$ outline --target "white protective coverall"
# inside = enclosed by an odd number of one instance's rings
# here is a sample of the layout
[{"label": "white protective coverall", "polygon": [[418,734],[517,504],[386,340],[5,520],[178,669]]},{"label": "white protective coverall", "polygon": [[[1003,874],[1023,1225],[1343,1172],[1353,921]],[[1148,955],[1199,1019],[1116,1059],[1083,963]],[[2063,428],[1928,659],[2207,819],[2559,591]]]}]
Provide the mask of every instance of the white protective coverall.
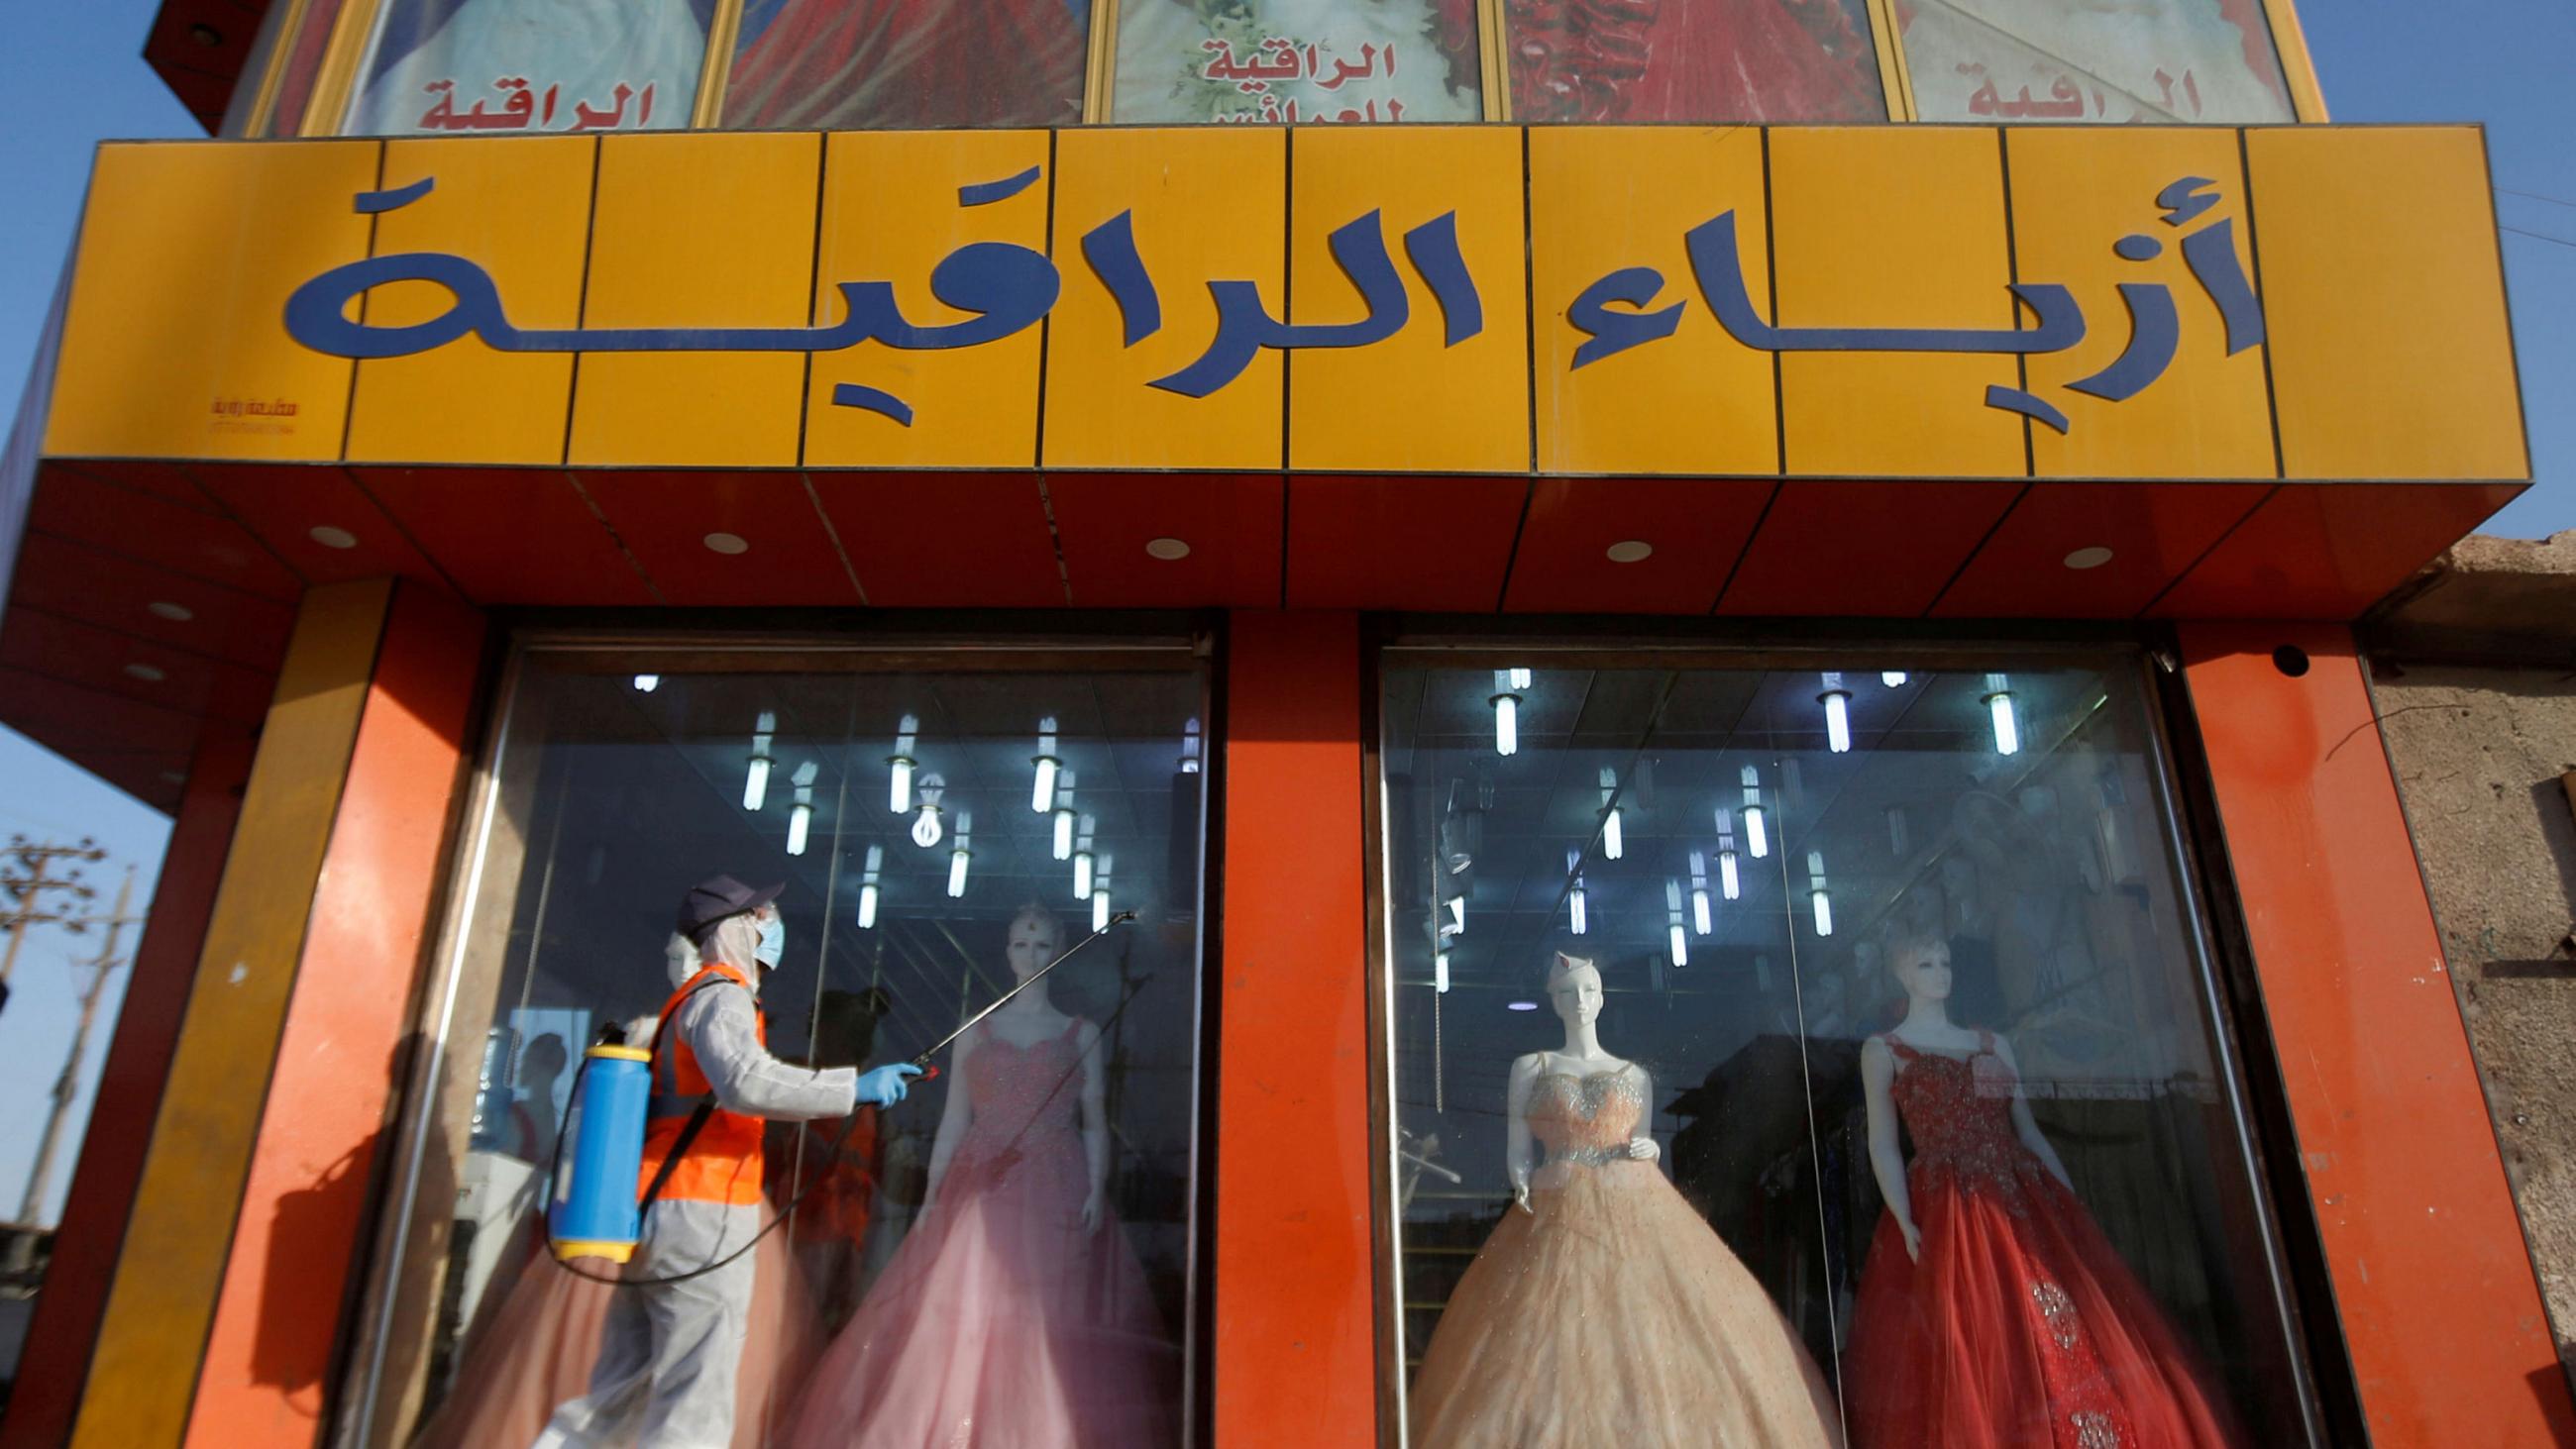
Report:
[{"label": "white protective coverall", "polygon": [[[612,1297],[588,1394],[559,1406],[534,1444],[541,1449],[727,1449],[733,1438],[737,1374],[752,1293],[755,1256],[747,1253],[723,1267],[683,1282],[619,1288]],[[689,998],[672,1022],[692,1049],[725,1110],[767,1118],[794,1120],[846,1117],[855,1110],[857,1071],[849,1066],[814,1070],[779,1062],[759,1041],[752,995],[733,985],[704,988]],[[759,1204],[658,1200],[646,1217],[629,1277],[656,1278],[692,1272],[744,1247],[759,1229],[768,1210]],[[752,961],[756,931],[739,916],[718,926],[717,956],[728,961]],[[677,984],[697,972],[696,953],[677,937],[671,963]]]}]

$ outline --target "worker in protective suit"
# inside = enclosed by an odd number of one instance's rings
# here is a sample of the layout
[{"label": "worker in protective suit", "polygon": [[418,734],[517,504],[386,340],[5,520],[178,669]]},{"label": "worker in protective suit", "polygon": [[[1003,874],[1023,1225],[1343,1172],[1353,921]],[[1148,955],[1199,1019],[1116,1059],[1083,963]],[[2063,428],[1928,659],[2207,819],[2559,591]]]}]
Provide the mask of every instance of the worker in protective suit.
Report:
[{"label": "worker in protective suit", "polygon": [[772,902],[782,885],[758,889],[719,875],[690,890],[680,908],[677,930],[700,954],[702,966],[675,990],[660,1014],[651,1047],[652,1080],[639,1191],[662,1174],[702,1099],[715,1105],[671,1169],[645,1220],[629,1276],[650,1281],[695,1273],[681,1281],[622,1285],[613,1296],[587,1395],[559,1406],[536,1441],[536,1449],[637,1445],[642,1449],[723,1449],[732,1442],[736,1381],[753,1284],[754,1258],[748,1254],[702,1273],[749,1243],[762,1226],[762,1121],[847,1117],[862,1100],[888,1106],[901,1100],[918,1067],[902,1062],[859,1073],[849,1066],[815,1070],[787,1065],[769,1054],[757,998],[760,978],[783,953],[784,931]]}]

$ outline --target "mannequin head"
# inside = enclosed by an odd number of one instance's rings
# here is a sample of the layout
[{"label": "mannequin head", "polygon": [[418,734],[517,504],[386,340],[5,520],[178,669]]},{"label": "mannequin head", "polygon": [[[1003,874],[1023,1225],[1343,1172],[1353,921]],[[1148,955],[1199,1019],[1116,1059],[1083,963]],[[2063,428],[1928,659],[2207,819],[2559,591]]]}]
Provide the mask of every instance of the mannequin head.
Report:
[{"label": "mannequin head", "polygon": [[1604,998],[1602,977],[1598,967],[1589,959],[1559,952],[1552,959],[1545,983],[1546,993],[1553,1009],[1570,1030],[1579,1030],[1594,1023],[1600,1014]]},{"label": "mannequin head", "polygon": [[1946,940],[1930,934],[1909,934],[1900,936],[1889,943],[1887,960],[1890,973],[1910,1003],[1943,1003],[1950,997],[1953,984],[1950,948]]},{"label": "mannequin head", "polygon": [[1005,943],[1006,959],[1016,981],[1024,981],[1047,966],[1062,951],[1064,931],[1060,920],[1045,906],[1032,901],[1020,909],[1009,922]]},{"label": "mannequin head", "polygon": [[685,984],[700,969],[702,962],[697,946],[685,935],[674,931],[666,942],[666,969],[670,984],[675,989]]}]

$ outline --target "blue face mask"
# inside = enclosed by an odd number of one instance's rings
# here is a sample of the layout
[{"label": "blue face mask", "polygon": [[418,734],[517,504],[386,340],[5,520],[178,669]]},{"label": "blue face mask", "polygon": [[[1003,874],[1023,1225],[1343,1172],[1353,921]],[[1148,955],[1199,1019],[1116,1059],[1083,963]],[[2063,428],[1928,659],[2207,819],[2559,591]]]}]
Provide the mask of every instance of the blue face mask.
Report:
[{"label": "blue face mask", "polygon": [[761,923],[755,958],[759,965],[775,970],[781,963],[786,940],[786,932],[782,919],[774,915]]}]

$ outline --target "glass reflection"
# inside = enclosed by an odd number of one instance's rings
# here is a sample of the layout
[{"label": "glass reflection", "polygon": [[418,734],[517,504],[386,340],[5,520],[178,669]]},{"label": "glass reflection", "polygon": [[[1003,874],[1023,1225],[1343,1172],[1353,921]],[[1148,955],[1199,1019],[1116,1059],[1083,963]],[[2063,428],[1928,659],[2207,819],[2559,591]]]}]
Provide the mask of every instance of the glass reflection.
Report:
[{"label": "glass reflection", "polygon": [[[528,1444],[559,1405],[625,1383],[621,1402],[590,1401],[598,1419],[744,1445],[946,1442],[972,1425],[1022,1441],[1177,1445],[1182,1414],[1194,1141],[1201,678],[1186,667],[1077,675],[637,673],[637,661],[539,650],[524,656],[493,783],[495,816],[463,945],[456,1011],[482,1050],[459,1063],[453,1111],[426,1125],[458,1191],[423,1184],[414,1232],[440,1246],[407,1258],[401,1294],[424,1313],[415,1444]],[[725,958],[767,954],[757,991],[779,1082],[814,1082],[927,1053],[940,1072],[895,1105],[777,1112],[737,1154],[763,1165],[705,1260],[748,1249],[735,1344],[646,1333],[651,1362],[613,1374],[641,1289],[566,1273],[546,1250],[539,1211],[581,1052],[612,1023],[648,1049],[676,986]],[[682,892],[719,871],[777,893],[774,924],[685,940],[670,933]],[[1099,871],[1077,903],[1052,814],[1033,811],[1031,746],[1049,724],[1054,800],[1078,811]],[[1094,899],[1137,915],[1094,936]],[[1020,982],[1030,985],[948,1045],[942,1041]],[[701,1266],[637,1257],[629,1279]],[[664,1379],[698,1383],[700,1403],[671,1404]]]},{"label": "glass reflection", "polygon": [[1513,119],[1528,122],[1862,122],[1888,119],[1870,23],[1863,0],[1545,0],[1505,0]]},{"label": "glass reflection", "polygon": [[[1542,669],[1519,692],[1513,754],[1495,749],[1492,671],[1415,667],[1397,650],[1385,677],[1384,751],[1401,1313],[1410,1443],[1709,1443],[1708,1424],[1752,1414],[1745,1442],[1949,1443],[2238,1445],[2302,1440],[2300,1379],[2194,930],[2174,873],[2145,706],[2128,660],[2072,665],[2017,659],[1952,673],[1825,658],[1793,671]],[[1604,847],[1611,808],[1622,820],[1619,858]]]},{"label": "glass reflection", "polygon": [[2069,5],[2056,0],[1900,0],[1895,9],[1919,118],[1925,121],[2240,124],[2291,121],[2294,113],[2261,0],[2128,0],[2116,5]]},{"label": "glass reflection", "polygon": [[903,129],[1073,125],[1081,119],[1089,14],[1085,0],[983,0],[970,6],[949,0],[746,0],[723,104],[723,125],[738,129]]}]

